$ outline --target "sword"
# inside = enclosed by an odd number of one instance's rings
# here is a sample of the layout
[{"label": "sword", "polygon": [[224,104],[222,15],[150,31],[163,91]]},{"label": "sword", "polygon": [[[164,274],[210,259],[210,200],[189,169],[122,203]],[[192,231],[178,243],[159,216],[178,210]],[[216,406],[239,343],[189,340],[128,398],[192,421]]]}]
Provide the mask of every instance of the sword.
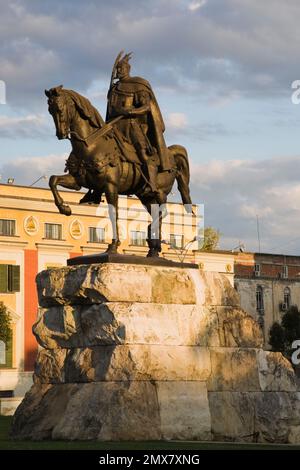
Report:
[{"label": "sword", "polygon": [[89,140],[96,136],[98,137],[96,138],[106,135],[109,131],[113,129],[114,124],[115,124],[123,118],[123,115],[119,115],[121,116],[118,116],[107,123],[102,127],[96,130],[85,139],[84,139],[87,146],[89,145]]}]

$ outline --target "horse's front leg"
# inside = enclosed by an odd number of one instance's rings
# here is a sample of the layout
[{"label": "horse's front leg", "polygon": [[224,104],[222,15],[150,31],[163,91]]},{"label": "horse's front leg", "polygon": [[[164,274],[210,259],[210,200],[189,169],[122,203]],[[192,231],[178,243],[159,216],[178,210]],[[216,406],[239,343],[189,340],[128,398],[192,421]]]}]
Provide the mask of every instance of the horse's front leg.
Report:
[{"label": "horse's front leg", "polygon": [[106,199],[108,204],[109,214],[110,219],[112,227],[112,242],[108,246],[106,253],[117,253],[118,247],[120,244],[118,224],[118,192],[115,186],[110,184],[105,191]]},{"label": "horse's front leg", "polygon": [[73,176],[69,174],[64,175],[52,175],[49,180],[49,185],[53,194],[54,199],[55,203],[58,208],[60,213],[69,216],[72,212],[70,207],[64,203],[64,202],[57,189],[57,185],[70,189],[79,190],[81,187]]}]

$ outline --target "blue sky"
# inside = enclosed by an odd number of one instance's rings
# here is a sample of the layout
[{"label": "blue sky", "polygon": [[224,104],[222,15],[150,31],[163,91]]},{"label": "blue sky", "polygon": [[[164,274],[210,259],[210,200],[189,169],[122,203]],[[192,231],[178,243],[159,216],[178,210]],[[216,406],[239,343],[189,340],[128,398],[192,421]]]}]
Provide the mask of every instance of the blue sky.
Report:
[{"label": "blue sky", "polygon": [[60,84],[87,95],[103,116],[106,106],[105,98],[113,62],[119,50],[133,51],[132,74],[144,77],[152,84],[166,122],[166,139],[168,144],[183,144],[188,150],[191,163],[191,187],[194,200],[205,205],[205,222],[222,231],[222,248],[232,248],[242,241],[248,250],[257,250],[256,214],[260,221],[262,250],[300,254],[300,106],[291,103],[292,82],[300,78],[299,56],[300,32],[298,25],[300,6],[298,0],[269,0],[265,2],[254,0],[116,0],[109,1],[19,0],[9,2],[0,0],[0,80],[5,80],[7,91],[7,104],[0,104],[0,172],[3,182],[12,175],[18,184],[29,184],[43,174],[62,173],[64,160],[69,151],[69,142],[56,140],[52,118],[48,115],[44,89]]}]

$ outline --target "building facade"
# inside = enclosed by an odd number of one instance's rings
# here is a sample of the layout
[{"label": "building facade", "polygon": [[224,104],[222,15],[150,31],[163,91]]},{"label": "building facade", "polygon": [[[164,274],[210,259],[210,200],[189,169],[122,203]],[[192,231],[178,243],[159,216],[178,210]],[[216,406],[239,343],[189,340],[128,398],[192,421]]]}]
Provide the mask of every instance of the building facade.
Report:
[{"label": "building facade", "polygon": [[296,305],[300,309],[300,256],[296,256],[277,254],[249,253],[239,253],[235,255],[235,286],[240,295],[241,303],[242,308],[251,314],[260,324],[264,332],[265,342],[266,348],[269,348],[268,340],[270,328],[275,321],[280,322],[283,315],[291,305]]},{"label": "building facade", "polygon": [[[80,205],[79,201],[84,193],[63,191],[63,197],[72,209],[72,215],[67,217],[58,213],[51,191],[47,189],[1,184],[0,189],[0,300],[7,308],[13,325],[13,339],[8,345],[0,341],[0,398],[6,394],[22,397],[32,382],[32,372],[38,347],[32,332],[32,326],[36,319],[38,307],[35,280],[37,273],[47,268],[65,266],[68,258],[88,254],[104,252],[111,239],[111,226],[108,216],[108,208],[104,200],[99,207],[95,205]],[[162,238],[164,239],[162,256],[177,261],[197,263],[202,270],[224,272],[233,285],[234,254],[226,252],[204,253],[199,251],[198,242],[194,240],[197,233],[197,220],[187,217],[182,204],[168,203],[168,215],[163,222]],[[122,241],[119,251],[125,254],[138,254],[145,256],[148,250],[146,239],[149,216],[138,200],[133,197],[119,197],[119,223]]]}]

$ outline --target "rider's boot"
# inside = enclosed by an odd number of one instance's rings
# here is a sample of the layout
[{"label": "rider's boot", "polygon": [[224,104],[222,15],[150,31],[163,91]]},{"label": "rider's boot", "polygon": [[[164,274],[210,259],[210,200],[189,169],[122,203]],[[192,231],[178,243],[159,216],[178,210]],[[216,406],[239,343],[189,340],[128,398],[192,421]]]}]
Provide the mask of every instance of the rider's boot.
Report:
[{"label": "rider's boot", "polygon": [[99,191],[90,189],[79,202],[81,204],[87,203],[92,204],[99,204],[101,201],[101,195],[102,195]]},{"label": "rider's boot", "polygon": [[83,197],[79,202],[79,204],[90,203],[94,202],[93,201],[93,192],[90,188],[89,190]]}]

